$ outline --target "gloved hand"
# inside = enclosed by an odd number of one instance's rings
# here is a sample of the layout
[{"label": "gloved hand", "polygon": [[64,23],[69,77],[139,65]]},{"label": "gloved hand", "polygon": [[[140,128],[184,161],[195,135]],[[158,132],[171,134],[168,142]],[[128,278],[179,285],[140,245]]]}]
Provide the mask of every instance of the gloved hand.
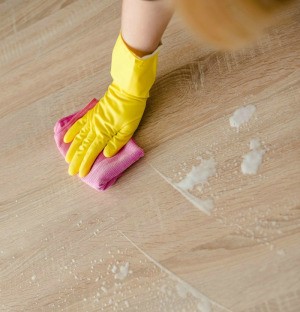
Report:
[{"label": "gloved hand", "polygon": [[113,51],[111,68],[112,82],[103,98],[68,130],[64,137],[64,143],[72,143],[67,153],[65,158],[69,165],[69,174],[72,175],[79,173],[80,178],[87,175],[99,153],[103,150],[104,156],[111,157],[115,155],[130,139],[137,128],[142,117],[146,105],[146,101],[149,96],[149,91],[155,81],[157,62],[157,52],[143,58],[138,58],[134,53],[130,51],[120,35],[119,35]]}]

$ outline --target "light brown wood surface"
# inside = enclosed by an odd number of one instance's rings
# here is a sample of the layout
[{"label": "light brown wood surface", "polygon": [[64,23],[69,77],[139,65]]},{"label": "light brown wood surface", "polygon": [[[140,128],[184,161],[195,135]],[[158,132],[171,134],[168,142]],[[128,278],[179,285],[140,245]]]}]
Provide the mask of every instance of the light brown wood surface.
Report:
[{"label": "light brown wood surface", "polygon": [[[176,16],[165,33],[160,57],[158,77],[141,124],[135,136],[137,142],[146,152],[146,156],[126,172],[110,190],[99,193],[85,185],[76,177],[68,177],[66,164],[56,148],[53,138],[53,126],[58,119],[81,108],[94,97],[100,97],[109,83],[110,54],[120,27],[120,1],[104,0],[73,1],[51,0],[44,1],[2,0],[0,4],[0,73],[1,128],[0,293],[0,311],[234,311],[238,312],[271,311],[299,311],[300,307],[300,102],[300,7],[287,13],[281,25],[272,29],[252,47],[234,52],[217,52],[196,41]],[[172,187],[172,183],[191,169],[199,157],[214,157],[217,164],[217,176],[211,178],[201,194],[201,198],[213,198],[214,212],[208,217]],[[267,150],[258,173],[248,177],[240,172],[241,157],[249,151],[249,140],[258,137]],[[236,109],[247,104],[254,104],[257,110],[253,119],[237,133],[229,124],[229,118]],[[123,280],[115,279],[114,266],[129,264],[129,275]]]}]

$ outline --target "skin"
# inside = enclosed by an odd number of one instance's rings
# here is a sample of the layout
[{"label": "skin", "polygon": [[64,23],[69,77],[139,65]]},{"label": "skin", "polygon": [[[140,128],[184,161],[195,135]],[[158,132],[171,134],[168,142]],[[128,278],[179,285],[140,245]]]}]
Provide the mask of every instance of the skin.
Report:
[{"label": "skin", "polygon": [[160,43],[163,34],[173,14],[173,8],[164,1],[152,1],[130,0],[123,0],[122,5],[122,12],[121,31],[123,39],[128,46],[134,53],[140,57],[150,54],[156,50]]}]

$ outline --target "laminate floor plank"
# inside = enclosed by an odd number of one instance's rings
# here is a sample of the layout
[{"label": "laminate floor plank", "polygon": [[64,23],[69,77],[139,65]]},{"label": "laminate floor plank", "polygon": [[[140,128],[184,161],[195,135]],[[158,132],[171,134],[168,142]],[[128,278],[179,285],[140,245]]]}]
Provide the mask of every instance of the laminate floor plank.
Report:
[{"label": "laminate floor plank", "polygon": [[[100,98],[110,82],[109,75],[111,52],[120,28],[120,1],[58,1],[0,1],[0,34],[1,148],[0,159],[2,166],[0,185],[0,311],[210,311],[215,312],[298,311],[300,303],[300,253],[299,249],[300,227],[300,64],[299,9],[287,12],[283,22],[272,29],[253,46],[234,52],[218,52],[198,42],[184,26],[177,15],[173,18],[164,36],[159,61],[158,76],[141,123],[135,135],[136,142],[145,150],[145,156],[124,173],[114,186],[105,192],[96,192],[76,178],[68,176],[66,164],[57,150],[53,137],[53,126],[58,119],[81,108],[93,98]],[[262,162],[256,175],[244,175],[241,170],[244,155],[250,152],[250,142],[258,138],[263,149]],[[255,105],[253,117],[237,131],[230,124],[230,118],[237,109],[249,105]],[[182,181],[201,165],[207,173],[195,188],[184,188]]]}]

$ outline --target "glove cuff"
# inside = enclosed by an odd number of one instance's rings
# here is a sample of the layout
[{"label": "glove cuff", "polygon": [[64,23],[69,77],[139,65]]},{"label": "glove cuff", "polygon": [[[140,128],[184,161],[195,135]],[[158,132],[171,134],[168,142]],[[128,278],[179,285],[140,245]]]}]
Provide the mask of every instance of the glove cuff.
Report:
[{"label": "glove cuff", "polygon": [[158,54],[157,50],[153,53],[142,58],[137,57],[127,46],[123,40],[121,34],[120,34],[118,38],[114,47],[112,55],[111,74],[114,83],[121,89],[131,95],[136,97],[145,98],[149,98],[149,92],[155,80],[157,67]]}]

